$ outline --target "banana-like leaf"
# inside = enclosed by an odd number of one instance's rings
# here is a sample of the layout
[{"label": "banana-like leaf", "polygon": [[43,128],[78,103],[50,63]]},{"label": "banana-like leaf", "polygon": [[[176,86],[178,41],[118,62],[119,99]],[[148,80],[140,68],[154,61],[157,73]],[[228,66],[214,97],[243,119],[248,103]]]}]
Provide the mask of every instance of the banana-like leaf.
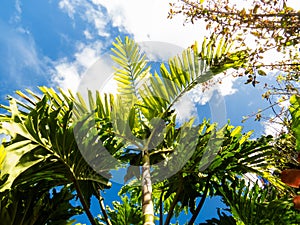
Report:
[{"label": "banana-like leaf", "polygon": [[[71,96],[66,94],[61,91],[59,95],[52,89],[42,87],[41,91],[45,94],[41,97],[36,97],[38,96],[30,91],[31,98],[20,92],[18,94],[25,99],[21,106],[15,99],[11,99],[10,105],[7,109],[8,113],[0,116],[0,128],[12,137],[9,142],[3,143],[7,155],[1,172],[4,182],[1,186],[1,191],[14,187],[15,188],[27,189],[33,187],[40,182],[46,181],[50,188],[59,185],[64,185],[81,181],[94,182],[103,187],[109,187],[108,179],[99,174],[87,163],[80,150],[77,144],[74,133],[75,119],[73,108],[73,104],[81,105],[80,111],[88,113],[87,107]],[[22,112],[18,109],[23,106],[28,105],[27,109],[31,110]],[[77,108],[76,113],[81,114]]]},{"label": "banana-like leaf", "polygon": [[[134,224],[138,225],[143,224],[142,219],[142,211],[141,207],[133,204],[127,196],[123,196],[125,197],[121,197],[122,202],[113,201],[113,208],[107,207],[107,213],[110,219],[112,224],[117,225],[127,225]],[[99,220],[105,222],[105,220],[101,215]],[[100,222],[101,225],[103,225],[107,223],[104,223]]]},{"label": "banana-like leaf", "polygon": [[283,195],[279,195],[274,186],[270,185],[262,189],[257,183],[253,184],[249,183],[248,184],[242,179],[238,179],[233,181],[226,181],[220,185],[219,190],[220,191],[225,203],[229,206],[233,216],[237,223],[238,224],[256,225],[257,224],[291,224],[295,225],[300,223],[300,216],[298,212],[294,209],[291,197],[287,194]]},{"label": "banana-like leaf", "polygon": [[40,190],[40,186],[35,186],[30,192],[26,192],[19,191],[15,189],[6,190],[5,192],[0,193],[0,218],[1,224],[10,225],[38,225],[42,224],[57,225],[71,225],[76,221],[70,219],[71,217],[82,213],[82,209],[79,207],[75,207],[70,204],[70,200],[75,198],[70,187],[64,187],[57,191],[53,189],[50,194],[48,190],[44,192]]}]

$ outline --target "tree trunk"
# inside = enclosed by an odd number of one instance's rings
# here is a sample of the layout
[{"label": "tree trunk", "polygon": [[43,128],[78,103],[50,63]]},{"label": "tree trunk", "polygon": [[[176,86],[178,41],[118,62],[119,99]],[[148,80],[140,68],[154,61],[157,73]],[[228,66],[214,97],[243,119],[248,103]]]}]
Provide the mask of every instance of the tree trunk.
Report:
[{"label": "tree trunk", "polygon": [[154,220],[154,213],[152,197],[152,185],[150,171],[150,160],[149,156],[145,151],[144,153],[143,159],[142,176],[142,202],[143,220],[143,224],[146,225],[155,225]]}]

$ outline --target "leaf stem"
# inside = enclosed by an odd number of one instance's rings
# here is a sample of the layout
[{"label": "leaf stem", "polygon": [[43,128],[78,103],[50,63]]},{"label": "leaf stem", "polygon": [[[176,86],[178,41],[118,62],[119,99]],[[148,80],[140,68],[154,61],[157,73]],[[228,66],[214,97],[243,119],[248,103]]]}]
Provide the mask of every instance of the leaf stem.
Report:
[{"label": "leaf stem", "polygon": [[211,176],[210,174],[207,178],[207,179],[203,195],[195,211],[195,212],[192,217],[188,224],[189,225],[193,225],[197,217],[203,206],[206,199],[208,193],[209,185],[211,177]]},{"label": "leaf stem", "polygon": [[180,185],[177,190],[176,194],[171,205],[170,204],[170,208],[166,219],[164,225],[169,225],[172,217],[173,216],[173,212],[175,207],[179,200],[179,197],[182,191],[182,185]]},{"label": "leaf stem", "polygon": [[107,214],[105,208],[104,199],[101,195],[100,190],[100,188],[97,193],[97,196],[96,196],[98,200],[101,211],[107,224],[108,225],[112,225],[112,224]]},{"label": "leaf stem", "polygon": [[160,214],[160,218],[159,225],[163,225],[163,202],[164,190],[162,190],[160,197],[159,207],[161,208],[159,210]]},{"label": "leaf stem", "polygon": [[80,201],[87,216],[91,224],[92,225],[97,225],[92,214],[91,213],[87,203],[84,197],[80,187],[78,183],[78,182],[75,177],[74,177],[73,181],[74,185],[75,188]]}]

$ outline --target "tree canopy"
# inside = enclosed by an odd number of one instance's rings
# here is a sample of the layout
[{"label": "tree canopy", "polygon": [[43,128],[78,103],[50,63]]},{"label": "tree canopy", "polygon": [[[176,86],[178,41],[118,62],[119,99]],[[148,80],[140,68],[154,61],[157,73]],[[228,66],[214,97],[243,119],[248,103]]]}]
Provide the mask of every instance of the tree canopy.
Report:
[{"label": "tree canopy", "polygon": [[196,28],[198,22],[206,23],[206,29],[213,35],[223,35],[234,38],[236,45],[244,48],[244,56],[248,56],[246,61],[236,72],[236,76],[245,76],[245,84],[251,84],[255,86],[261,82],[261,76],[275,76],[274,82],[263,84],[266,91],[262,97],[270,103],[270,107],[275,114],[273,118],[268,118],[268,115],[263,115],[263,109],[252,115],[245,116],[246,119],[254,115],[256,120],[260,120],[263,118],[270,119],[270,123],[279,123],[285,127],[289,127],[289,112],[284,103],[288,102],[291,95],[295,94],[299,95],[299,80],[300,60],[299,56],[300,50],[299,39],[300,29],[298,25],[300,22],[300,12],[296,10],[284,0],[280,1],[276,0],[256,0],[244,2],[240,4],[233,0],[203,0],[199,1],[187,0],[170,3],[169,19],[179,14],[185,15],[185,23],[193,23]]},{"label": "tree canopy", "polygon": [[[274,172],[281,173],[278,162],[283,159],[274,146],[275,140],[270,136],[262,136],[256,140],[251,138],[252,131],[243,132],[241,126],[235,127],[229,123],[220,127],[206,119],[196,125],[192,119],[182,124],[178,123],[173,105],[187,92],[216,75],[229,69],[237,69],[242,66],[247,58],[241,57],[243,51],[234,47],[229,39],[217,37],[204,40],[199,49],[197,43],[160,66],[160,71],[152,73],[146,56],[141,50],[140,46],[131,39],[127,37],[123,39],[117,38],[113,45],[112,58],[117,64],[114,76],[118,85],[118,94],[114,95],[88,92],[88,99],[84,100],[79,93],[75,95],[61,90],[56,91],[46,87],[40,87],[41,93],[25,92],[17,91],[19,98],[10,97],[8,106],[0,106],[7,111],[0,118],[1,131],[8,135],[9,139],[3,142],[0,149],[1,179],[0,194],[1,220],[8,224],[72,224],[71,216],[85,212],[91,224],[154,224],[156,220],[160,225],[175,223],[174,218],[185,212],[189,212],[190,217],[187,224],[194,224],[207,197],[220,196],[228,208],[218,211],[219,218],[208,220],[205,224],[299,224],[300,216],[294,208],[292,200],[296,190],[286,186]],[[111,170],[122,166],[126,164],[127,172],[123,180],[127,183],[120,190],[121,202],[113,202],[111,207],[105,206],[103,190],[110,188]],[[294,97],[292,101],[293,129],[298,136],[298,98]],[[91,213],[91,199],[92,195],[98,199],[101,212],[96,216]],[[257,181],[251,181],[245,177],[248,172],[257,176]],[[75,208],[69,201],[77,197],[81,204]]]}]

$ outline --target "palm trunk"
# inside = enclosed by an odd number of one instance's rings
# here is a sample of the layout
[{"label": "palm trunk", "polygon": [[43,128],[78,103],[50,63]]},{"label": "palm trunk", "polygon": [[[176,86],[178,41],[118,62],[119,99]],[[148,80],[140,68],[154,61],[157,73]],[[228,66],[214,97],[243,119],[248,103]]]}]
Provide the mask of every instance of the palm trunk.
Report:
[{"label": "palm trunk", "polygon": [[150,160],[149,156],[145,151],[143,158],[142,177],[142,201],[143,221],[143,225],[155,225],[154,220],[154,213],[152,197],[152,185],[150,171]]}]

